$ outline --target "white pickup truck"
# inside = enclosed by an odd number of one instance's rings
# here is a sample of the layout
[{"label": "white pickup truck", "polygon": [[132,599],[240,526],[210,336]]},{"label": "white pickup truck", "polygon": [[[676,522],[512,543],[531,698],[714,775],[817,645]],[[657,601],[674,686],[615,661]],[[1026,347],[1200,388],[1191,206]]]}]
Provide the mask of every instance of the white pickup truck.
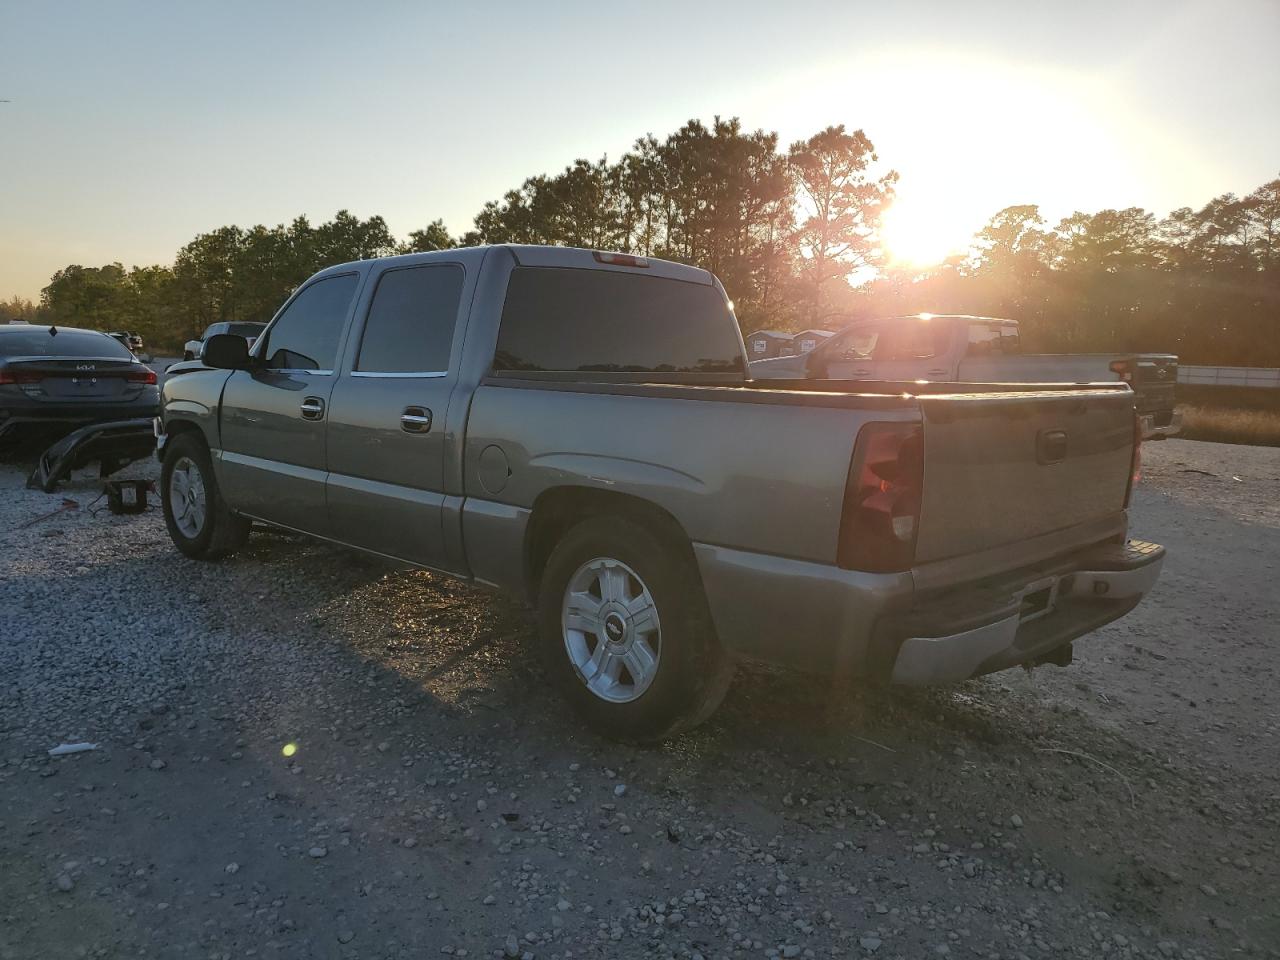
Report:
[{"label": "white pickup truck", "polygon": [[1144,438],[1171,436],[1180,431],[1181,418],[1174,408],[1174,388],[1177,377],[1177,355],[1167,354],[1023,354],[1016,320],[956,315],[917,315],[860,321],[850,325],[809,353],[754,361],[750,365],[752,378],[771,379],[929,381],[971,383],[1088,383],[1122,380],[1133,389]]}]

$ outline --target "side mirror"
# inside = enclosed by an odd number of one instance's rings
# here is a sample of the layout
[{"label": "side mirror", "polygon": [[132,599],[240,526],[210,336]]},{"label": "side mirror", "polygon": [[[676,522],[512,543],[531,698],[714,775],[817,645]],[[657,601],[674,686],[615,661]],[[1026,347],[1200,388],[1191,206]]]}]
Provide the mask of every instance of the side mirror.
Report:
[{"label": "side mirror", "polygon": [[247,339],[236,334],[217,334],[208,338],[202,346],[200,359],[208,367],[234,370],[248,368],[251,364]]}]

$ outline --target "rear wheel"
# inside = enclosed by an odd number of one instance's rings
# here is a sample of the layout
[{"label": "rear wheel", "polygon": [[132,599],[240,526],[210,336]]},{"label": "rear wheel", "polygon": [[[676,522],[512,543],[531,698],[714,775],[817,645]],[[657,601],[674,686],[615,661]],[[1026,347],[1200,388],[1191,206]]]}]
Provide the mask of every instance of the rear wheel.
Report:
[{"label": "rear wheel", "polygon": [[212,467],[210,454],[201,437],[192,432],[174,437],[166,451],[161,476],[162,507],[169,534],[176,547],[184,554],[195,559],[214,560],[232,553],[246,542],[250,527],[249,521],[232,513],[222,498]]},{"label": "rear wheel", "polygon": [[659,741],[691,728],[706,719],[723,700],[734,670],[715,637],[694,562],[688,552],[629,519],[599,516],[576,525],[552,551],[543,574],[539,598],[539,634],[544,663],[559,688],[595,731],[609,738],[636,741]]}]

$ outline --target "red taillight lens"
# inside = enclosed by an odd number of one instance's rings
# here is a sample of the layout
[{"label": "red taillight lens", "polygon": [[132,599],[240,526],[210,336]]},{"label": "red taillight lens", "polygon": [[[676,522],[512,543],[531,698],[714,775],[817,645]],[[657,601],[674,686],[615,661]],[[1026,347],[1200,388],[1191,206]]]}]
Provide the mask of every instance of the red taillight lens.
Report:
[{"label": "red taillight lens", "polygon": [[1135,412],[1134,419],[1133,445],[1131,457],[1131,469],[1123,506],[1128,507],[1133,489],[1141,479],[1141,455],[1142,433],[1142,420]]},{"label": "red taillight lens", "polygon": [[154,384],[158,382],[157,374],[148,367],[141,371],[131,371],[126,374],[126,380],[131,383]]},{"label": "red taillight lens", "polygon": [[44,377],[42,373],[31,372],[0,370],[0,385],[11,384],[30,384],[40,382]]},{"label": "red taillight lens", "polygon": [[918,532],[923,478],[923,432],[920,425],[912,423],[871,423],[860,431],[856,442],[845,493],[837,560],[840,567],[871,572],[904,571],[912,566]]},{"label": "red taillight lens", "polygon": [[1133,374],[1130,362],[1126,360],[1118,360],[1109,363],[1109,369],[1118,375],[1119,379],[1127,383],[1132,382]]}]

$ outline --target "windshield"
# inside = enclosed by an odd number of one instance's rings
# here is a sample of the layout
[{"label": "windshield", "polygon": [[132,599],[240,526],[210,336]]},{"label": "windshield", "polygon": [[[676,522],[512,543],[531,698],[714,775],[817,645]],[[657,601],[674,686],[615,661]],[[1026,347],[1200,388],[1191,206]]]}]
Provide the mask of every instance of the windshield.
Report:
[{"label": "windshield", "polygon": [[0,358],[19,357],[87,357],[132,359],[132,354],[120,342],[105,334],[90,331],[68,330],[51,334],[48,329],[33,328],[15,332],[7,331],[0,335]]}]

